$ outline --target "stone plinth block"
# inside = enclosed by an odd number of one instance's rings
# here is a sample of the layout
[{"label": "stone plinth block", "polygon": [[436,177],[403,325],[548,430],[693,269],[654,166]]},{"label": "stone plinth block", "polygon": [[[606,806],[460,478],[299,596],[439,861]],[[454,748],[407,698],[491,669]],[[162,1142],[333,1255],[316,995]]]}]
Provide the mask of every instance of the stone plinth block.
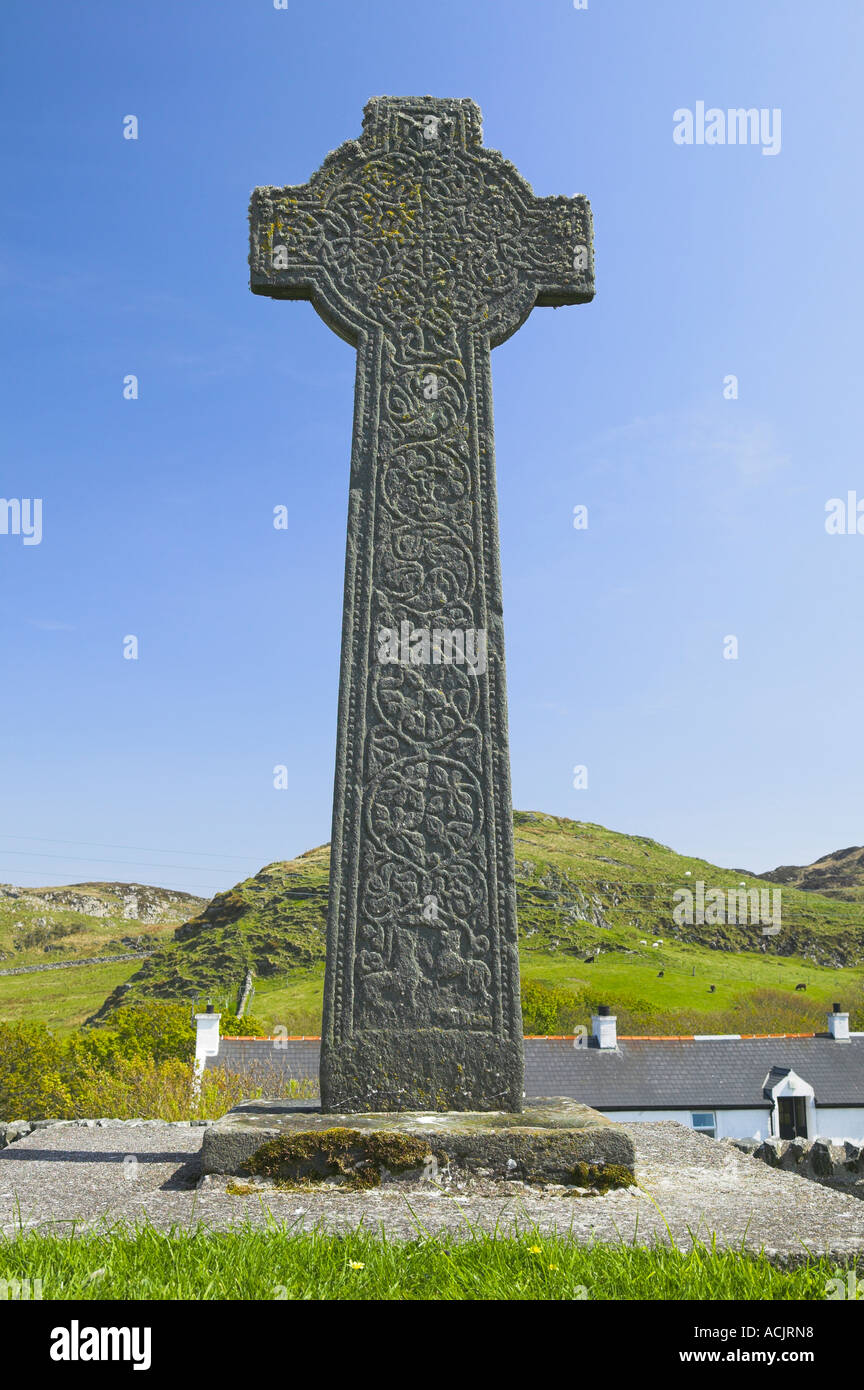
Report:
[{"label": "stone plinth block", "polygon": [[619,1185],[632,1179],[635,1149],[629,1132],[590,1108],[569,1099],[553,1098],[535,1101],[523,1112],[413,1112],[332,1114],[282,1101],[245,1101],[205,1131],[202,1153],[203,1172],[229,1174],[256,1173],[292,1181],[348,1180],[348,1186],[377,1186],[379,1182],[400,1178],[416,1181],[437,1176],[443,1168],[494,1178],[591,1186]]}]

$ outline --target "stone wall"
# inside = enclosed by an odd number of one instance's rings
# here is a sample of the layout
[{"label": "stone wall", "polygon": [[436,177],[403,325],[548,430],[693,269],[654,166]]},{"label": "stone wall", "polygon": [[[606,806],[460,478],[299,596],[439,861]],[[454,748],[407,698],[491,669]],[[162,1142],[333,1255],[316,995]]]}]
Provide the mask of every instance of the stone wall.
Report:
[{"label": "stone wall", "polygon": [[62,969],[66,969],[100,963],[120,962],[130,960],[144,960],[156,952],[145,952],[137,951],[127,953],[88,958],[84,958],[4,969],[0,969],[0,976],[13,976]]},{"label": "stone wall", "polygon": [[850,1194],[864,1199],[864,1146],[850,1142],[834,1143],[823,1140],[808,1141],[802,1138],[787,1140],[772,1138],[761,1142],[746,1139],[722,1141],[758,1159],[771,1167],[793,1172],[824,1185],[845,1190]]},{"label": "stone wall", "polygon": [[32,1121],[20,1120],[9,1122],[0,1122],[0,1150],[36,1131],[58,1127],[66,1127],[90,1129],[103,1128],[124,1125],[130,1128],[148,1126],[168,1126],[186,1128],[207,1128],[214,1124],[213,1120],[167,1121],[156,1119],[142,1119],[88,1118],[63,1120],[45,1119]]}]

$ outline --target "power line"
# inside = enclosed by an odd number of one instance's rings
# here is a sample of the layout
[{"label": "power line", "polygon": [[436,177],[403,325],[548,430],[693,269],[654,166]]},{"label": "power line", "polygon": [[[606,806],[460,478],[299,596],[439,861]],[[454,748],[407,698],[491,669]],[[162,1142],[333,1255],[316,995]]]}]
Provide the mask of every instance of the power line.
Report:
[{"label": "power line", "polygon": [[54,838],[7,834],[0,832],[3,838],[56,844],[86,845],[102,848],[115,848],[129,850],[136,852],[161,853],[178,853],[225,860],[229,859],[244,860],[257,857],[252,853],[245,855],[216,854],[200,851],[185,851],[177,849],[162,850],[150,847],[132,846],[106,843],[59,839]]},{"label": "power line", "polygon": [[[0,838],[55,844],[88,845],[92,847],[121,849],[136,852],[194,855],[225,861],[230,859],[240,862],[256,861],[259,856],[258,851],[242,855],[214,854],[202,851],[164,850],[151,847],[132,846],[102,842],[92,842],[0,833]],[[671,888],[687,888],[678,879],[654,880],[622,878],[615,885],[620,888],[648,888],[656,893]],[[111,863],[128,863],[135,867],[158,867],[183,868],[187,866],[138,863],[134,861],[121,861],[90,859],[61,855],[39,855],[35,852],[11,851],[2,852],[23,856],[67,859],[72,862]],[[757,886],[752,880],[757,879],[766,885],[772,882],[751,871],[744,871],[751,882],[752,888]],[[733,875],[742,871],[738,870],[705,865],[718,873]],[[544,849],[543,842],[517,837],[521,842]],[[571,881],[569,885],[577,889],[597,886],[596,881],[583,885]],[[209,871],[212,866],[188,866],[191,870],[200,869]]]},{"label": "power line", "polygon": [[[18,881],[12,883],[9,879],[3,882],[27,892],[44,887],[63,886],[83,888],[105,882],[107,880],[89,879],[79,880],[75,883],[70,882],[69,874],[44,873],[33,885]],[[193,897],[212,897],[218,893],[226,891],[225,888],[210,883],[196,882],[192,888],[184,889],[155,884],[137,884],[141,887],[159,888],[167,892],[185,893]],[[9,900],[0,894],[0,905]],[[35,877],[35,873],[31,872],[31,876]],[[124,885],[129,881],[123,880]]]},{"label": "power line", "polygon": [[23,851],[15,851],[0,849],[0,854],[11,855],[17,857],[32,857],[47,858],[54,861],[63,860],[72,863],[82,863],[119,865],[127,867],[165,868],[196,872],[194,871],[212,872],[212,866],[190,866],[152,862],[107,860],[103,859]]},{"label": "power line", "polygon": [[[41,875],[44,879],[52,878],[69,882],[69,874],[83,873],[83,870],[71,867],[65,871],[51,870],[44,870],[39,866],[6,866],[6,872],[18,873],[33,878]],[[150,884],[143,879],[127,880],[115,878],[88,878],[78,878],[78,882],[134,882],[143,887],[150,886],[160,886]],[[194,881],[202,885],[213,883],[213,878],[199,879],[195,877]],[[165,876],[160,873],[160,877]]]}]

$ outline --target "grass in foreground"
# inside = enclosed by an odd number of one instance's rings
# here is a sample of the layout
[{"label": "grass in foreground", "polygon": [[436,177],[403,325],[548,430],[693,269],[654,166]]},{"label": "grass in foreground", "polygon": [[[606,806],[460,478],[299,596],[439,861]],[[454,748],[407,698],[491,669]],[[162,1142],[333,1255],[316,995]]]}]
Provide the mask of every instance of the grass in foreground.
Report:
[{"label": "grass in foreground", "polygon": [[422,1236],[407,1242],[392,1242],[360,1230],[343,1237],[326,1234],[297,1234],[276,1223],[268,1230],[245,1228],[232,1233],[162,1232],[149,1227],[115,1228],[103,1235],[88,1233],[75,1238],[31,1233],[0,1239],[0,1295],[16,1296],[14,1281],[30,1280],[31,1297],[39,1279],[44,1300],[484,1300],[823,1300],[839,1270],[825,1259],[813,1259],[793,1271],[778,1270],[764,1257],[697,1246],[688,1252],[658,1246],[650,1249],[625,1245],[579,1246],[562,1237],[471,1233],[459,1240]]}]

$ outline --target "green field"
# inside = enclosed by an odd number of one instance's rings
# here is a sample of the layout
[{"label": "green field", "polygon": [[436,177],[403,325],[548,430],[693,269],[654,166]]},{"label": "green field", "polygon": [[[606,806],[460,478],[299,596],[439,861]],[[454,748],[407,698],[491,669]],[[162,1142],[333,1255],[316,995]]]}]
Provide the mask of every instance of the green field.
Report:
[{"label": "green field", "polygon": [[[839,969],[819,967],[795,957],[781,958],[752,953],[728,954],[691,946],[664,945],[661,949],[629,957],[612,953],[600,957],[596,964],[586,968],[562,957],[525,952],[522,957],[522,978],[574,989],[584,987],[614,1006],[616,999],[640,999],[657,1017],[653,1022],[654,1031],[664,1021],[676,1027],[692,1021],[694,1031],[764,1031],[764,1019],[758,1012],[752,1017],[746,1002],[766,990],[783,994],[790,1016],[780,1021],[787,1031],[819,1031],[825,1028],[825,1017],[839,991],[861,1019],[861,997],[864,990],[864,970],[859,967]],[[796,991],[796,984],[807,983],[806,996]]]},{"label": "green field", "polygon": [[[613,1005],[620,999],[645,1001],[646,1018],[639,1026],[655,1032],[668,1028],[698,1032],[727,1031],[764,1032],[764,989],[783,994],[784,1000],[771,1000],[781,1014],[776,1031],[821,1031],[838,990],[846,1001],[860,1001],[864,986],[864,969],[857,967],[840,971],[792,958],[767,957],[758,953],[727,954],[696,947],[665,944],[656,951],[643,948],[632,957],[610,951],[590,966],[564,953],[521,952],[522,984],[532,980],[574,991],[589,991]],[[290,1035],[319,1034],[323,988],[323,968],[302,976],[292,983],[259,980],[251,1011],[268,1028],[285,1027]],[[801,981],[808,985],[804,999],[794,988]]]},{"label": "green field", "polygon": [[320,1035],[324,973],[323,965],[311,970],[297,973],[296,977],[288,983],[278,980],[260,980],[256,983],[251,1012],[269,1027],[280,1026],[287,1029],[289,1035]]},{"label": "green field", "polygon": [[0,1022],[40,1022],[61,1033],[69,1032],[83,1024],[109,993],[128,980],[138,968],[135,961],[85,966],[26,975],[0,977]]},{"label": "green field", "polygon": [[[614,1005],[621,998],[645,1000],[657,1017],[645,1021],[647,1031],[661,1031],[667,1025],[683,1032],[692,1023],[692,1031],[763,1031],[761,1016],[750,1016],[745,1005],[761,988],[783,992],[791,1012],[789,1020],[782,1020],[782,1031],[818,1031],[824,1027],[824,1017],[839,992],[846,1004],[861,997],[864,987],[864,969],[856,966],[839,970],[815,966],[811,962],[752,953],[732,954],[666,943],[656,951],[644,947],[632,957],[608,951],[591,966],[565,952],[546,953],[522,950],[521,978],[573,990],[590,990]],[[82,1025],[112,991],[135,975],[135,961],[0,978],[0,1020],[42,1022],[63,1033]],[[319,1035],[323,989],[323,965],[310,970],[300,971],[287,984],[284,977],[257,979],[251,1013],[269,1028],[282,1027],[291,1035]],[[231,1008],[233,993],[219,1001],[220,1007]],[[808,985],[804,998],[794,990],[800,981]],[[734,1027],[736,1006],[741,1013]]]}]

